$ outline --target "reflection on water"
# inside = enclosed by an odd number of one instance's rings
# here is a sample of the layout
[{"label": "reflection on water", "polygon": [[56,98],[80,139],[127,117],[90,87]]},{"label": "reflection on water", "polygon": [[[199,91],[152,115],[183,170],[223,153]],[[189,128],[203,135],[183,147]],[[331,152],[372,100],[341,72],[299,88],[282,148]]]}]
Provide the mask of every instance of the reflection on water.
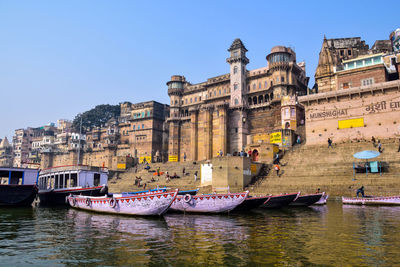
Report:
[{"label": "reflection on water", "polygon": [[244,214],[218,215],[198,215],[168,214],[160,218],[148,218],[105,215],[61,208],[34,208],[0,209],[0,264],[32,265],[122,265],[126,266],[157,265],[177,266],[186,265],[218,265],[241,266],[255,265],[342,266],[381,266],[396,265],[400,258],[398,233],[400,229],[400,207],[377,207],[343,206],[337,202],[331,202],[326,206],[322,206],[276,210],[257,210]]}]

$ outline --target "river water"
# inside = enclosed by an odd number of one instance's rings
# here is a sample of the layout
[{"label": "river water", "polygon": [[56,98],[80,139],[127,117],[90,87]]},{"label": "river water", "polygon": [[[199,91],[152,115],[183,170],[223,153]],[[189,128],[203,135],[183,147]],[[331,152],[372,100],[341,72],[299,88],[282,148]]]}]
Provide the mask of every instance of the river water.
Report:
[{"label": "river water", "polygon": [[168,214],[160,218],[130,217],[98,214],[64,208],[43,208],[45,207],[0,209],[0,265],[25,265],[42,266],[57,265],[80,266],[96,266],[100,265],[115,266],[186,266],[190,265],[217,266],[387,266],[399,265],[400,260],[400,207],[372,207],[344,206],[339,202],[331,201],[325,206],[302,208],[292,208],[277,210],[256,210],[245,214],[209,215]]}]

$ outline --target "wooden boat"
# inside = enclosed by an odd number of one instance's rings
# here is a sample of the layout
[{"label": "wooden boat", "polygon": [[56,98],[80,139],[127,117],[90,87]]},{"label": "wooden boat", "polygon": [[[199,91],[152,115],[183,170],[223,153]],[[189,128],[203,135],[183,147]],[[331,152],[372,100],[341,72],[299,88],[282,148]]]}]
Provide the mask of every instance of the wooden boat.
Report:
[{"label": "wooden boat", "polygon": [[359,205],[400,205],[400,196],[381,197],[367,196],[368,197],[356,198],[352,198],[342,197],[342,203],[344,204]]},{"label": "wooden boat", "polygon": [[194,213],[223,213],[228,212],[234,209],[239,205],[246,199],[248,195],[248,191],[240,193],[214,194],[202,195],[193,195],[187,194],[183,196],[177,196],[177,197],[171,206],[171,210],[176,211]]},{"label": "wooden boat", "polygon": [[259,207],[263,208],[280,208],[286,206],[287,206],[292,202],[299,196],[300,192],[296,193],[290,194],[287,194],[272,196],[265,202]]},{"label": "wooden boat", "polygon": [[320,200],[323,194],[324,193],[317,193],[317,194],[299,195],[293,202],[289,203],[289,206],[309,206],[315,203]]},{"label": "wooden boat", "polygon": [[62,166],[45,169],[40,172],[38,183],[39,189],[38,196],[39,194],[40,204],[45,205],[66,205],[65,201],[67,196],[71,194],[78,194],[90,196],[100,196],[105,194],[109,191],[107,186],[108,178],[108,172],[103,170],[102,168],[79,165],[72,165],[70,166]]},{"label": "wooden boat", "polygon": [[71,207],[84,210],[106,213],[149,216],[161,215],[165,213],[177,196],[178,189],[166,192],[158,192],[141,195],[136,194],[127,196],[113,197],[104,196],[102,197],[85,196],[77,195],[71,195],[67,197],[68,202]]},{"label": "wooden boat", "polygon": [[232,211],[248,211],[252,209],[260,207],[261,205],[267,201],[268,201],[271,196],[261,196],[257,197],[249,196],[240,204]]},{"label": "wooden boat", "polygon": [[30,206],[36,197],[38,192],[37,182],[39,171],[38,169],[18,168],[9,167],[9,168],[4,167],[0,167],[0,206]]},{"label": "wooden boat", "polygon": [[327,203],[328,196],[325,192],[321,193],[323,194],[320,199],[321,200],[319,200],[312,205],[323,205]]}]

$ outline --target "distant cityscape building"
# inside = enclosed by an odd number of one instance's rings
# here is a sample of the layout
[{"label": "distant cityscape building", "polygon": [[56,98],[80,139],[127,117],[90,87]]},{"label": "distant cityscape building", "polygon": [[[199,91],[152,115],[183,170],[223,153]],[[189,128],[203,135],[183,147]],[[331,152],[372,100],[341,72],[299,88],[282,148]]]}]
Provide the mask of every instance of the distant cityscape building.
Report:
[{"label": "distant cityscape building", "polygon": [[12,146],[9,142],[6,136],[4,139],[0,139],[0,167],[8,167],[12,166],[13,163],[12,158]]}]

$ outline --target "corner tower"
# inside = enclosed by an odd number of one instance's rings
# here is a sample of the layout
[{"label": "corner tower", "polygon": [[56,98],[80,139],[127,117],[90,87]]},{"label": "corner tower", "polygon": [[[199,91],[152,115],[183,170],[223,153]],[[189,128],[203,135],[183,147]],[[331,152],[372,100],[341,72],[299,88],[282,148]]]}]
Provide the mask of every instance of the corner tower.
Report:
[{"label": "corner tower", "polygon": [[226,60],[230,65],[230,87],[231,91],[230,98],[230,107],[234,107],[241,106],[245,105],[245,99],[243,96],[245,92],[246,84],[246,66],[249,62],[249,60],[246,56],[246,52],[248,51],[243,44],[241,40],[238,38],[233,41],[233,42],[228,50],[230,53],[230,57]]}]

